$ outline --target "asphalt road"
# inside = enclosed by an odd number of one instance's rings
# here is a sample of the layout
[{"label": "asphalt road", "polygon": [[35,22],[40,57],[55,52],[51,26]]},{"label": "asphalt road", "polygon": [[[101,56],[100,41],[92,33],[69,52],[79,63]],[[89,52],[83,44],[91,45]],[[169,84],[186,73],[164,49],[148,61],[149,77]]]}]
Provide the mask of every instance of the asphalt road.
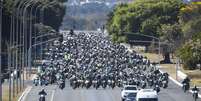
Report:
[{"label": "asphalt road", "polygon": [[[38,93],[41,89],[45,88],[45,90],[47,93],[46,101],[121,101],[121,89],[119,88],[111,89],[109,88],[105,89],[99,88],[98,90],[91,88],[87,90],[88,89],[79,89],[73,90],[69,85],[67,81],[65,89],[61,90],[56,86],[58,85],[52,85],[45,87],[37,87],[33,86],[33,87],[26,97],[25,100],[26,101],[38,101],[39,97]],[[181,88],[181,87],[178,86],[171,81],[169,83],[169,87],[166,89],[161,89],[161,91],[159,94],[159,101],[194,101],[192,97],[192,94],[187,92],[188,93],[184,93]],[[200,99],[196,101],[201,101],[201,99]],[[66,33],[65,31],[64,34]]]},{"label": "asphalt road", "polygon": [[[78,89],[74,90],[70,87],[68,83],[67,82],[65,89],[61,90],[56,86],[58,85],[52,85],[45,87],[33,87],[31,91],[28,94],[25,99],[25,101],[38,101],[39,97],[38,92],[43,88],[45,88],[45,90],[47,93],[46,101],[121,101],[120,94],[121,90],[120,88],[116,88],[113,90],[109,88],[105,89],[100,88],[97,90],[91,88],[87,90],[88,89]],[[194,101],[192,98],[192,94],[190,93],[184,93],[179,86],[178,86],[172,82],[169,82],[169,87],[166,89],[161,89],[161,91],[159,94],[159,101]],[[201,99],[196,100],[199,101],[201,101]]]}]

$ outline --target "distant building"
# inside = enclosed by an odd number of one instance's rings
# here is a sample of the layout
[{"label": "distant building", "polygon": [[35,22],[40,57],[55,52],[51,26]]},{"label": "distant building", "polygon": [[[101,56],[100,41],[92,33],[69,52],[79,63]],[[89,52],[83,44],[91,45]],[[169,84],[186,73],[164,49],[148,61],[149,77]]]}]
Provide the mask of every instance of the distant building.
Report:
[{"label": "distant building", "polygon": [[201,2],[201,0],[183,0],[184,3],[195,2]]},{"label": "distant building", "polygon": [[126,3],[134,1],[132,0],[68,0],[68,5],[81,5],[91,3],[99,3],[99,4],[103,3],[109,6],[118,4],[122,3]]},{"label": "distant building", "polygon": [[192,2],[201,2],[201,0],[189,0]]}]

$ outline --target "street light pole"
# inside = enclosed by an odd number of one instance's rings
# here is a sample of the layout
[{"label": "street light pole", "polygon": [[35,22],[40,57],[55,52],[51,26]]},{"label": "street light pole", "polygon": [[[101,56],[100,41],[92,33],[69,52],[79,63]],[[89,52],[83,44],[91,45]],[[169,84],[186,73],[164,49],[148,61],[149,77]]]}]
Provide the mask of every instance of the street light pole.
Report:
[{"label": "street light pole", "polygon": [[[42,7],[40,11],[40,16],[41,14],[40,18],[40,22],[44,25],[45,25],[44,18],[44,11],[46,7],[55,5],[57,1],[58,0],[52,0],[54,1],[50,2],[43,6]],[[40,49],[41,47],[40,56],[41,61],[43,58],[42,53],[43,45],[41,43],[41,46]],[[42,41],[42,37],[41,40],[39,41]]]},{"label": "street light pole", "polygon": [[[37,15],[39,12],[39,23],[41,23],[42,25],[44,15],[42,14],[45,14],[41,12],[44,11],[41,9],[45,9],[43,8],[50,5],[54,5],[56,2],[56,0],[53,1],[48,3],[44,5],[42,4],[38,5],[35,9],[34,15],[35,17],[34,23],[37,23]],[[35,48],[34,57],[35,61],[37,58],[37,48]],[[42,59],[42,46],[40,46],[40,59]],[[37,32],[35,28],[34,33],[35,37],[37,37]],[[36,39],[33,41],[36,42]],[[42,39],[39,40],[42,41]]]},{"label": "street light pole", "polygon": [[2,101],[2,81],[1,83],[2,79],[2,72],[1,68],[2,70],[2,65],[1,64],[2,64],[1,60],[2,56],[1,57],[2,53],[2,44],[1,46],[2,42],[1,43],[2,39],[2,14],[3,4],[3,0],[0,1],[0,101]]},{"label": "street light pole", "polygon": [[[36,3],[35,0],[30,0],[26,6],[25,7],[23,11],[23,17],[24,15],[23,19],[25,16],[28,17],[29,16],[29,19],[27,20],[30,20],[30,23],[31,21],[30,17],[31,18],[30,16],[32,16],[32,14],[28,15],[27,10],[30,6],[33,7],[31,6],[35,6],[31,4]],[[32,38],[32,34],[30,31],[29,36],[29,45],[33,44],[32,43],[32,40],[31,36]],[[28,66],[31,66],[29,64],[29,60],[27,62],[27,66],[29,67],[29,76],[30,78],[30,71],[31,67]],[[28,59],[31,59],[30,58],[31,56],[28,55]],[[27,23],[28,21],[25,21],[26,23],[26,27],[28,24]],[[25,29],[27,33],[27,27]],[[28,36],[28,33],[27,34]],[[28,49],[28,51],[29,51],[29,50]],[[27,67],[27,69],[28,69],[28,68]],[[24,21],[24,20],[23,20],[23,21]]]},{"label": "street light pole", "polygon": [[[40,7],[44,6],[42,4],[38,6],[37,6],[34,13],[35,19],[34,18],[34,23],[37,23],[37,17],[38,9],[40,9]],[[34,56],[35,54],[34,58],[36,61],[37,57],[37,49],[35,47],[35,49]],[[37,31],[38,30],[34,29],[34,34],[35,38],[37,35]],[[36,40],[33,41],[36,42]]]},{"label": "street light pole", "polygon": [[[21,17],[19,13],[21,11],[19,11],[21,7],[24,3],[26,1],[22,0],[20,3],[18,0],[19,3],[15,13],[17,19],[17,23],[16,21],[17,25],[16,32],[18,36],[16,37],[19,37],[19,41],[17,41],[17,44],[22,44],[23,40],[23,35],[21,33],[22,26],[21,25]],[[23,61],[22,63],[23,59],[23,47],[22,47],[20,48],[19,49],[19,57],[18,55],[19,61],[19,67],[18,65],[19,73],[19,77],[20,81],[19,79],[20,85],[20,92],[24,86],[24,79],[21,74],[24,74],[23,70],[22,72],[23,66]]]},{"label": "street light pole", "polygon": [[[11,43],[10,45],[14,44],[13,45],[17,44],[16,45],[19,43],[17,42],[19,41],[22,42],[19,40],[18,40],[19,36],[21,40],[21,35],[18,35],[20,36],[17,35],[21,33],[18,31],[21,31],[21,26],[18,26],[19,22],[17,21],[21,19],[20,18],[19,16],[21,15],[19,15],[21,7],[23,7],[23,5],[24,5],[28,2],[25,0],[15,0],[15,3],[13,7],[13,15],[11,20],[12,24],[11,26],[12,30],[11,29],[12,37],[10,43]],[[14,55],[10,57],[14,58],[11,60],[14,60],[10,62],[12,62],[12,65],[10,66],[14,67],[14,69],[18,72],[19,72],[18,63],[19,62],[18,57],[18,49],[16,48],[17,50],[15,52],[11,51],[13,54]],[[17,88],[16,90],[18,94],[18,76],[19,76],[21,81],[21,77],[17,72],[16,77],[17,77],[16,80],[16,85],[17,87],[15,87],[15,79],[13,79],[13,99],[15,96],[15,88]],[[15,11],[15,7],[17,6],[17,11]],[[15,24],[15,20],[16,18],[17,22]],[[24,37],[23,35],[23,39],[24,41]],[[18,30],[19,28],[20,30]],[[15,41],[16,39],[16,43]],[[11,88],[10,86],[9,88]],[[18,18],[20,19],[17,19]],[[10,97],[10,94],[9,95]]]},{"label": "street light pole", "polygon": [[[13,45],[15,44],[14,40],[15,42],[14,34],[15,36],[15,32],[17,33],[18,33],[18,20],[16,15],[17,11],[16,13],[15,8],[18,4],[18,6],[22,4],[24,1],[22,0],[20,1],[22,2],[19,2],[20,0],[15,0],[12,8],[11,21],[10,34],[9,45]],[[12,83],[11,80],[11,69],[12,71],[11,67],[15,67],[14,63],[15,65],[14,59],[15,59],[14,55],[14,51],[13,53],[12,51],[8,49],[8,62],[9,78],[9,101],[13,100],[11,98],[12,95],[11,90],[12,89],[11,84]],[[15,96],[15,82],[13,78],[13,99]],[[17,26],[16,32],[15,30],[16,27],[15,26],[17,22]],[[15,16],[17,21],[15,24]],[[16,37],[18,37],[17,35]]]},{"label": "street light pole", "polygon": [[[21,68],[19,68],[19,66],[18,66],[18,58],[19,56],[18,56],[18,47],[16,52],[16,64],[17,66],[15,67],[17,72],[19,72],[19,75],[18,75],[18,73],[17,74],[16,84],[17,84],[16,86],[17,86],[17,89],[16,90],[17,90],[17,94],[18,94],[18,87],[19,87],[19,83],[20,83],[20,90],[21,90],[22,84],[21,84]],[[27,5],[29,3],[29,0],[28,1],[24,1],[23,5],[25,6],[24,4],[26,4]],[[18,43],[18,36],[16,37],[17,38],[17,46],[19,43]],[[18,25],[17,25],[17,29],[16,29],[17,30],[16,33],[18,33]],[[19,76],[19,79],[20,80],[18,84],[18,76]],[[20,39],[21,39],[21,35],[19,35]],[[18,15],[19,19],[21,18]],[[18,19],[17,20],[18,20]],[[18,23],[17,23],[18,24]],[[17,34],[18,35],[18,34]],[[23,81],[24,82],[24,81]]]},{"label": "street light pole", "polygon": [[[37,47],[35,46],[43,44],[54,41],[55,40],[60,39],[58,38],[54,38],[43,42],[33,44],[33,45],[29,47],[28,52],[28,54],[31,54],[31,48],[33,47]],[[29,56],[29,62],[31,60]]]},{"label": "street light pole", "polygon": [[[22,75],[22,84],[23,88],[25,86],[24,83],[25,76],[24,78],[25,71],[24,73],[25,64],[25,34],[23,32],[24,24],[23,26],[23,22],[20,18],[21,21],[19,27],[20,25],[20,30],[19,31],[21,38],[19,38],[23,40],[20,41],[20,44],[23,44],[24,47],[22,48],[21,49],[22,52],[21,57],[22,61],[21,59],[21,72],[23,72]],[[25,6],[28,1],[21,1],[17,8],[17,15],[18,17],[22,17],[23,16],[22,13],[23,7]]]},{"label": "street light pole", "polygon": [[[160,67],[160,58],[161,48],[160,50],[161,45],[160,38],[158,38],[154,36],[147,35],[143,34],[139,34],[133,33],[131,34],[139,35],[147,37],[158,40],[158,56],[159,60],[158,63]],[[128,32],[127,34],[129,34]]]},{"label": "street light pole", "polygon": [[[24,24],[23,29],[23,34],[26,35],[25,38],[25,43],[24,41],[25,47],[25,55],[26,53],[25,57],[26,59],[24,60],[26,60],[25,64],[26,68],[26,73],[28,70],[28,54],[27,56],[28,50],[27,52],[28,47],[26,46],[28,46],[28,42],[27,37],[28,39],[28,34],[27,31],[28,33],[27,28],[28,23],[27,25],[27,18],[28,20],[27,16],[28,18],[27,14],[28,16],[27,9],[34,1],[35,0],[29,0],[26,4],[22,11],[23,21],[23,26]],[[26,78],[28,78],[27,72],[26,74]]]},{"label": "street light pole", "polygon": [[[14,9],[17,4],[17,1],[15,1],[13,7],[12,6],[13,11],[12,9],[11,19],[11,23],[10,38],[10,45],[14,44],[14,39],[15,25],[15,16],[13,12],[14,12]],[[10,58],[11,60],[7,62],[11,62],[9,63],[11,64],[9,68],[9,72],[10,74],[8,75],[11,75],[11,67],[16,67],[14,66],[14,62],[15,56],[14,58],[14,53],[8,53],[13,56],[10,56],[13,58]],[[11,100],[11,78],[9,78],[9,100]],[[15,91],[15,82],[13,79],[13,97],[14,99]]]},{"label": "street light pole", "polygon": [[[35,6],[38,2],[38,0],[36,0],[35,5],[34,3],[32,7],[31,5],[31,9],[30,14],[31,12],[30,17],[30,27],[29,25],[30,30],[29,28],[30,32],[28,33],[30,33],[29,42],[30,40],[29,45],[30,47],[32,44],[32,36],[34,35],[31,35],[35,33],[34,32],[32,29],[32,21],[35,21],[33,20],[32,20],[32,16],[34,16],[33,13],[33,8],[35,8]],[[31,72],[30,74],[32,67],[31,62],[30,61],[32,60],[29,60],[28,64],[30,68],[29,74],[29,78],[30,76]],[[29,57],[29,59],[33,59],[32,58],[32,54],[30,54]],[[30,50],[27,51],[30,51],[32,52],[32,47]]]}]

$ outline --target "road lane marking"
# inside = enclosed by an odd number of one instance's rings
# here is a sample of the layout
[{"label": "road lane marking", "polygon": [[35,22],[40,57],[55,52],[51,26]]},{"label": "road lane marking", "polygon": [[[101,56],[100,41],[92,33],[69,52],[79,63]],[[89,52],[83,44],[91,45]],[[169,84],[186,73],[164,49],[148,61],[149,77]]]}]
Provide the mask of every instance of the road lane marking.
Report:
[{"label": "road lane marking", "polygon": [[55,88],[52,92],[51,99],[51,101],[54,101],[54,97],[56,90],[56,86]]},{"label": "road lane marking", "polygon": [[[179,86],[182,87],[182,84],[181,83],[170,76],[169,75],[169,79]],[[201,94],[198,94],[198,97],[201,98]],[[161,70],[158,70],[162,73],[165,73]],[[192,93],[191,89],[189,92]]]},{"label": "road lane marking", "polygon": [[33,86],[29,86],[29,88],[28,86],[19,98],[18,101],[24,101],[29,92],[31,91],[32,87]]},{"label": "road lane marking", "polygon": [[54,91],[53,89],[51,97],[51,101],[55,101],[54,100],[55,89]]}]

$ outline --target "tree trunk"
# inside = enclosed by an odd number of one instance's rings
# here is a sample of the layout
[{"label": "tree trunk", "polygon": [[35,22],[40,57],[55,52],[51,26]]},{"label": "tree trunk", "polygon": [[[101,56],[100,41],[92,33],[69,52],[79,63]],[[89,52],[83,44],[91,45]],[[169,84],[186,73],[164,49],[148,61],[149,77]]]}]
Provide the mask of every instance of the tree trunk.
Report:
[{"label": "tree trunk", "polygon": [[160,62],[165,63],[171,63],[170,57],[170,53],[168,52],[166,53],[164,53],[164,60]]}]

